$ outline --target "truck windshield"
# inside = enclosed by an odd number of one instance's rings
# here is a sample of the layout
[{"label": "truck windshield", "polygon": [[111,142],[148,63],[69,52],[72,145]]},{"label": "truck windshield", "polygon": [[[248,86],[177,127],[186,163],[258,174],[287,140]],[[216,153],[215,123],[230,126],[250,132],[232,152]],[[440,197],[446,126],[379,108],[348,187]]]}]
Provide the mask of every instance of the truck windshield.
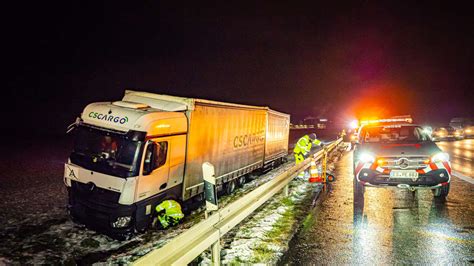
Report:
[{"label": "truck windshield", "polygon": [[79,127],[76,132],[76,136],[73,151],[70,157],[71,162],[81,166],[85,168],[106,174],[122,177],[136,176],[138,171],[137,163],[142,142],[129,140],[121,135],[95,129],[84,127]]},{"label": "truck windshield", "polygon": [[386,143],[411,142],[419,142],[428,140],[428,137],[423,132],[421,128],[413,126],[398,126],[387,126],[369,127],[362,130],[360,138],[361,138],[362,142],[369,143]]}]

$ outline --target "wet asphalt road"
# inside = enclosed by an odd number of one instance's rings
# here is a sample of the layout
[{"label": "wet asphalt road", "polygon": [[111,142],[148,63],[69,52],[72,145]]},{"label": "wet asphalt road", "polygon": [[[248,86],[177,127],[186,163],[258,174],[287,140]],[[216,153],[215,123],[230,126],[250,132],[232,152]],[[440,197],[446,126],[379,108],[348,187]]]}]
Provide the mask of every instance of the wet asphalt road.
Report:
[{"label": "wet asphalt road", "polygon": [[353,207],[352,152],[348,152],[337,164],[337,182],[333,184],[333,189],[307,217],[299,232],[290,244],[290,249],[281,264],[377,264],[474,264],[474,185],[469,182],[474,173],[474,139],[454,142],[439,142],[439,147],[451,154],[453,170],[457,173],[461,173],[463,179],[453,176],[450,193],[446,202],[435,201],[430,190],[420,190],[414,194],[404,190],[366,188],[363,214],[354,216]]}]

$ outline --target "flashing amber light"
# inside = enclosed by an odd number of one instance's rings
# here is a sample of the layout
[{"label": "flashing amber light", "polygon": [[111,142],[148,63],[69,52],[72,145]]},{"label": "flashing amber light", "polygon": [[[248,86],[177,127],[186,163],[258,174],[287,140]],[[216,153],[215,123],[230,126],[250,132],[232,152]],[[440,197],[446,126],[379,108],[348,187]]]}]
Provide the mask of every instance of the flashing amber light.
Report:
[{"label": "flashing amber light", "polygon": [[361,121],[361,125],[372,125],[382,123],[401,123],[399,122],[413,123],[413,121],[411,117],[394,117],[396,118],[380,119],[375,118],[373,119],[369,119],[363,120]]},{"label": "flashing amber light", "polygon": [[431,162],[431,160],[429,159],[427,159],[422,162],[425,164],[430,164]]},{"label": "flashing amber light", "polygon": [[378,159],[377,162],[378,165],[380,166],[384,165],[385,161],[382,159]]}]

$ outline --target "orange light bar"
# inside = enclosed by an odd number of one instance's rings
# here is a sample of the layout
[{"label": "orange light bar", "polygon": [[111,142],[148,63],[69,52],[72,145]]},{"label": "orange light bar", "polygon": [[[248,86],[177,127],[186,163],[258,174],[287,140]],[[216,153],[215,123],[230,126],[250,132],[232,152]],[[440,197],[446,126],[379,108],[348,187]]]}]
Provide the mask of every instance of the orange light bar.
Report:
[{"label": "orange light bar", "polygon": [[411,123],[413,122],[412,118],[392,118],[388,119],[384,119],[370,120],[365,120],[361,121],[361,125],[373,124],[384,123],[402,122]]}]

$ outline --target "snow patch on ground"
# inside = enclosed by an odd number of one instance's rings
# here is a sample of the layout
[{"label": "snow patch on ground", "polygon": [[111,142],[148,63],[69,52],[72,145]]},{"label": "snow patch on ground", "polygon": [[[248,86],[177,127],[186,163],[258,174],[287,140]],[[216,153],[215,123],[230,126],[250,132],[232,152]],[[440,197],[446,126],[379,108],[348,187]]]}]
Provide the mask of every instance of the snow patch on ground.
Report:
[{"label": "snow patch on ground", "polygon": [[[287,248],[287,241],[281,241],[272,235],[272,231],[278,231],[277,234],[286,234],[282,231],[294,231],[290,228],[283,230],[275,225],[279,223],[284,223],[284,219],[296,221],[293,217],[295,210],[305,197],[315,189],[318,189],[319,185],[310,184],[301,180],[293,180],[290,185],[290,197],[285,197],[280,193],[266,204],[263,208],[245,222],[239,227],[234,229],[235,232],[231,240],[223,240],[231,243],[224,243],[223,255],[221,259],[222,264],[245,263],[261,263],[276,262],[278,257],[282,255]],[[291,227],[295,225],[294,221],[287,224]],[[274,253],[273,259],[267,256],[270,253]]]}]

